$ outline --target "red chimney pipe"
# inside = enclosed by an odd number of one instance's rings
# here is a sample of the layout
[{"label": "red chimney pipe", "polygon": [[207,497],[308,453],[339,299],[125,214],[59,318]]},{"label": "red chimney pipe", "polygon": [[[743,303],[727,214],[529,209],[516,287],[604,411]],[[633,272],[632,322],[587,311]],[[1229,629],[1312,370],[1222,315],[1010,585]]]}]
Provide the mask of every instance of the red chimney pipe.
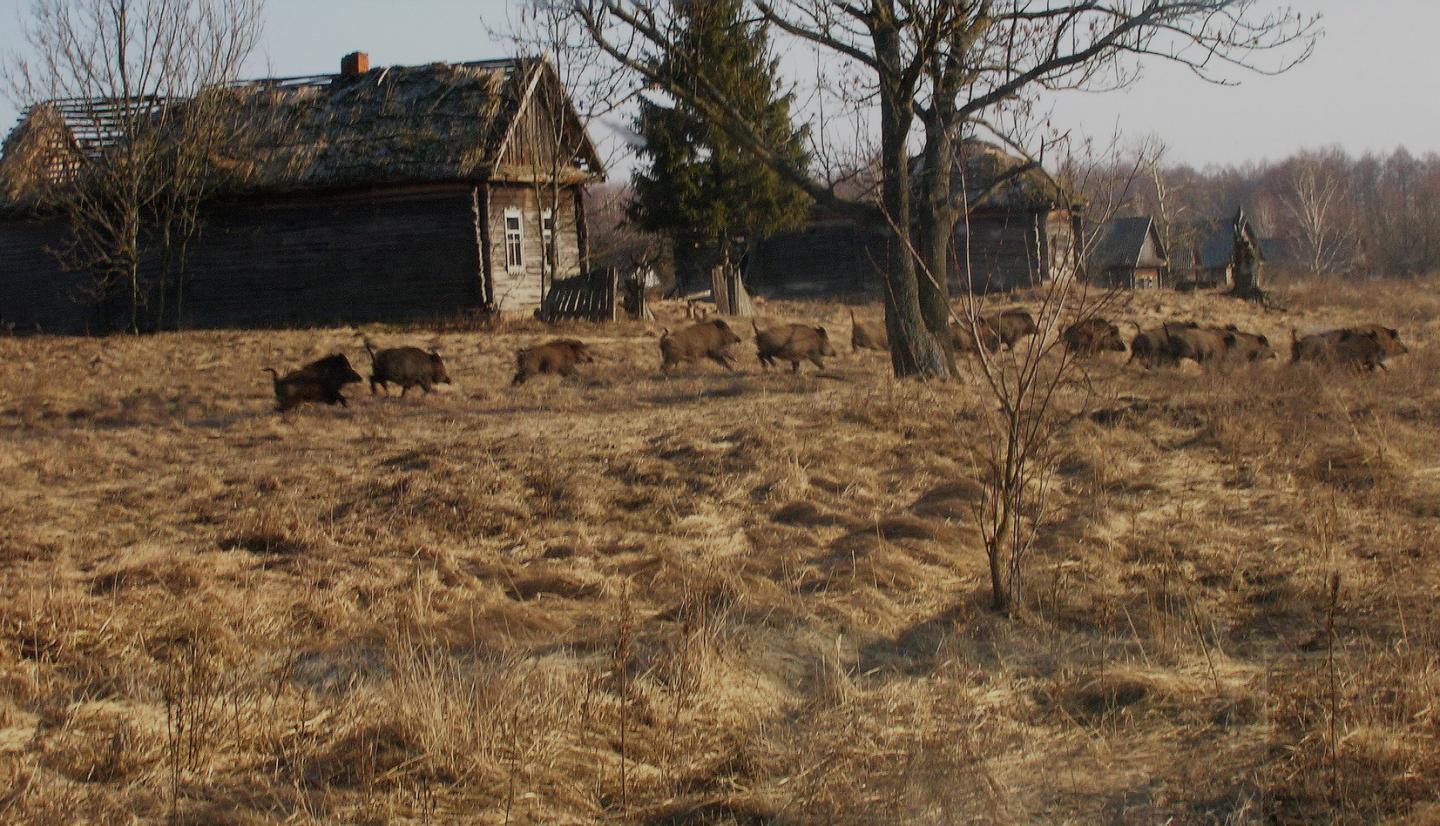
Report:
[{"label": "red chimney pipe", "polygon": [[349,76],[355,76],[363,74],[369,70],[369,58],[367,53],[362,51],[357,51],[346,55],[342,58],[341,65],[341,74]]}]

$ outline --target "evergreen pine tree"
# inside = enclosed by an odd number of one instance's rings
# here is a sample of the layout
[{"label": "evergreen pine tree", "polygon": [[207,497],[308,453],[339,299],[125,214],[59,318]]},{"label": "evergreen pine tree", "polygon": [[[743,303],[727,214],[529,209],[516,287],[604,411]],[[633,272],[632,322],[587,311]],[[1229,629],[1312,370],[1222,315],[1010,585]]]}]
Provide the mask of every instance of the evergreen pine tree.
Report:
[{"label": "evergreen pine tree", "polygon": [[[737,242],[749,243],[802,225],[811,199],[801,190],[783,179],[768,165],[758,161],[686,105],[668,106],[642,99],[635,130],[647,141],[641,152],[642,165],[633,176],[635,197],[629,209],[630,220],[639,228],[668,236],[674,244],[678,270],[694,272],[723,256],[738,260]],[[742,21],[743,0],[690,0],[681,7],[682,34],[680,44],[657,69],[687,88],[700,81],[722,90],[744,116],[761,126],[769,142],[801,169],[808,165],[804,129],[796,130],[790,120],[791,94],[781,92],[777,79],[778,59],[771,55],[765,26]]]}]

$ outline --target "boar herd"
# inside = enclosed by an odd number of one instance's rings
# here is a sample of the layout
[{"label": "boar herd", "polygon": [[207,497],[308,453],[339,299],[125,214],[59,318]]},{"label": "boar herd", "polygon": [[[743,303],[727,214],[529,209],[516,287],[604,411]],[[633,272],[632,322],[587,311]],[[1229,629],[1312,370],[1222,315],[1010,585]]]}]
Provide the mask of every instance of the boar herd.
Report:
[{"label": "boar herd", "polygon": [[[1140,329],[1128,343],[1117,324],[1092,316],[1068,325],[1060,334],[1060,345],[1073,356],[1130,352],[1129,362],[1153,369],[1190,360],[1204,366],[1257,362],[1280,356],[1266,336],[1240,330],[1235,325],[1203,326],[1193,321],[1164,323],[1149,329]],[[1291,331],[1290,361],[1349,366],[1368,370],[1383,369],[1388,358],[1408,352],[1397,331],[1374,323],[1302,336]],[[346,385],[365,381],[343,354],[334,353],[283,375],[269,367],[278,411],[287,411],[306,402],[348,406],[342,391]],[[410,346],[376,350],[367,337],[363,342],[371,361],[370,393],[398,384],[402,398],[414,386],[428,394],[434,385],[451,383],[442,359],[436,351]],[[743,340],[723,319],[708,319],[674,332],[664,329],[659,340],[662,373],[668,374],[675,367],[707,359],[731,371],[736,367],[730,348]],[[825,327],[790,323],[763,328],[751,321],[757,355],[763,369],[788,362],[795,373],[807,361],[824,370],[824,358],[838,356]],[[997,352],[1039,332],[1034,319],[1026,310],[1014,309],[951,325],[951,341],[957,353]],[[577,366],[595,361],[586,344],[576,339],[559,339],[517,350],[513,387],[539,375],[574,376]],[[889,350],[888,334],[883,323],[857,320],[851,311],[851,350]]]}]

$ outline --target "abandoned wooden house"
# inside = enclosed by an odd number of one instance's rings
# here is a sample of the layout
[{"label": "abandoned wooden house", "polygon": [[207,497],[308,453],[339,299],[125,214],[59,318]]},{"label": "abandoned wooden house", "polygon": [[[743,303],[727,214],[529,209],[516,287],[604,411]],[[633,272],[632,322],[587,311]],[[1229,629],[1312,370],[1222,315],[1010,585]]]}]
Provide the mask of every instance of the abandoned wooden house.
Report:
[{"label": "abandoned wooden house", "polygon": [[1256,254],[1260,263],[1265,260],[1259,235],[1242,207],[1230,218],[1219,221],[1213,230],[1201,241],[1195,254],[1194,268],[1189,280],[1197,286],[1231,288],[1235,286],[1237,237],[1242,234]]},{"label": "abandoned wooden house", "polygon": [[[1083,208],[1082,199],[1068,191],[1047,172],[985,141],[965,140],[950,176],[956,201],[969,207],[969,216],[956,225],[950,279],[952,290],[994,291],[1008,290],[1075,275],[1079,267],[1079,229]],[[880,288],[888,233],[885,226],[864,227],[845,220],[817,217],[806,228],[761,241],[751,255],[746,278],[752,289],[763,295],[847,294]],[[917,180],[927,172],[918,160],[912,166],[912,174]]]},{"label": "abandoned wooden house", "polygon": [[1155,289],[1165,284],[1169,264],[1164,245],[1154,222],[1150,216],[1115,218],[1102,224],[1097,230],[1086,257],[1086,275],[1090,283],[1103,287],[1121,289]]},{"label": "abandoned wooden house", "polygon": [[[203,93],[233,96],[233,118],[213,165],[217,183],[186,261],[183,303],[164,327],[271,326],[412,319],[468,312],[530,313],[539,308],[551,282],[587,271],[584,186],[603,177],[603,165],[553,68],[541,58],[371,69],[363,52],[345,56],[340,74],[243,82]],[[49,250],[63,245],[67,229],[31,191],[63,179],[63,169],[85,161],[85,149],[63,101],[33,106],[6,141],[0,177],[0,324],[64,332],[96,332],[112,327],[114,308],[85,294],[86,273],[66,272]]]}]

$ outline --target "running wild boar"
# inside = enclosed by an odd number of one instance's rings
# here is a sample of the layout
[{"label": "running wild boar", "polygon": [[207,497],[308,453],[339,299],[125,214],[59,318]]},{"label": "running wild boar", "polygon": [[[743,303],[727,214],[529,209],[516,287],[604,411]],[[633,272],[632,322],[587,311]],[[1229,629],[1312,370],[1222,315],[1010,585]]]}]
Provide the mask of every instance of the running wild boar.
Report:
[{"label": "running wild boar", "polygon": [[573,339],[556,339],[541,345],[516,350],[516,372],[511,385],[520,385],[529,378],[541,374],[556,374],[566,377],[575,375],[575,364],[592,363],[594,359],[583,342]]},{"label": "running wild boar", "polygon": [[762,331],[752,319],[758,358],[763,368],[773,367],[777,360],[791,362],[793,372],[798,372],[800,363],[807,360],[815,364],[817,368],[824,369],[822,357],[837,355],[824,327],[799,324],[784,324],[775,326]]},{"label": "running wild boar", "polygon": [[436,352],[408,346],[375,351],[367,338],[364,344],[372,362],[372,374],[369,381],[371,392],[375,395],[377,384],[389,394],[389,382],[402,386],[401,397],[405,395],[411,387],[418,386],[428,394],[434,384],[451,384],[441,358]]},{"label": "running wild boar", "polygon": [[349,406],[341,391],[344,385],[363,382],[363,378],[353,368],[345,355],[336,353],[312,362],[299,369],[282,376],[272,368],[264,368],[271,374],[278,410],[284,412],[306,402],[315,402]]},{"label": "running wild boar", "polygon": [[868,349],[884,351],[889,351],[888,336],[883,320],[879,322],[869,321],[857,321],[852,308],[850,313],[852,324],[852,352],[861,349]]},{"label": "running wild boar", "polygon": [[673,334],[667,329],[663,330],[659,343],[662,359],[661,370],[668,373],[675,366],[705,358],[712,360],[729,370],[733,370],[733,358],[727,349],[741,340],[722,319],[713,319],[692,325]]},{"label": "running wild boar", "polygon": [[1391,357],[1407,353],[1409,349],[1400,341],[1397,330],[1375,324],[1367,324],[1355,327],[1339,329],[1300,337],[1292,329],[1292,362],[1308,361],[1329,364],[1346,364],[1371,370],[1385,368],[1384,362]]},{"label": "running wild boar", "polygon": [[1061,339],[1067,351],[1079,354],[1095,354],[1108,351],[1125,352],[1126,344],[1117,326],[1109,321],[1098,318],[1088,318],[1072,324],[1062,332]]}]

